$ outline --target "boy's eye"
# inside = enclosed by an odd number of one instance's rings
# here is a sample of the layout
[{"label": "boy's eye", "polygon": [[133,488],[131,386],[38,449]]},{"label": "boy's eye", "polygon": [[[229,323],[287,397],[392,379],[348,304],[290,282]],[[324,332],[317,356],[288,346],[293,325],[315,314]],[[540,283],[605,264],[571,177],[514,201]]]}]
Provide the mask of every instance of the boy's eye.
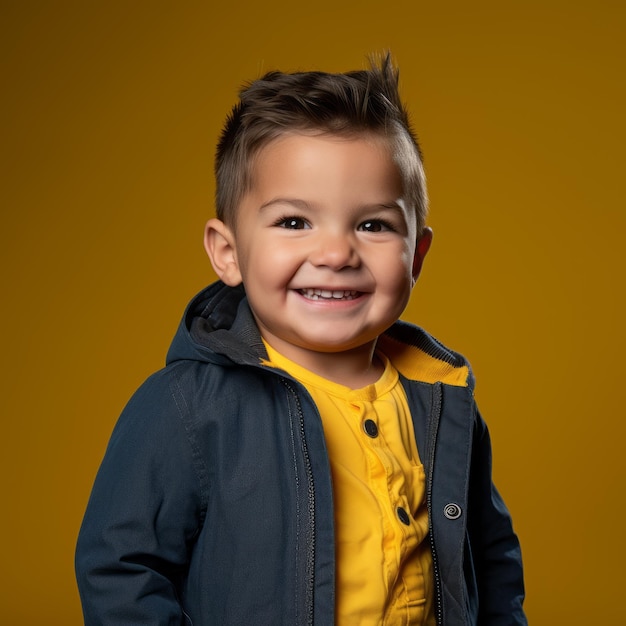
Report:
[{"label": "boy's eye", "polygon": [[378,219],[374,220],[368,220],[359,225],[358,230],[369,232],[373,232],[394,231],[394,227],[389,223],[383,220]]},{"label": "boy's eye", "polygon": [[276,225],[282,228],[289,229],[304,229],[311,228],[307,221],[302,218],[296,217],[288,217],[286,218],[282,218],[276,222]]}]

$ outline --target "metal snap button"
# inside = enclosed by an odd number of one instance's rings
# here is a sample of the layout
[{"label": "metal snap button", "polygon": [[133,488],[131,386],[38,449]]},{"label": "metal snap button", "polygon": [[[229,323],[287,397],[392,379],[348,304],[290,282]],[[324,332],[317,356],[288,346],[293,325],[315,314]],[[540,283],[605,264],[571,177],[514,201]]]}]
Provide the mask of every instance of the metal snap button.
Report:
[{"label": "metal snap button", "polygon": [[462,510],[460,506],[455,503],[450,503],[445,506],[443,511],[444,515],[447,519],[454,520],[458,519],[462,515]]}]

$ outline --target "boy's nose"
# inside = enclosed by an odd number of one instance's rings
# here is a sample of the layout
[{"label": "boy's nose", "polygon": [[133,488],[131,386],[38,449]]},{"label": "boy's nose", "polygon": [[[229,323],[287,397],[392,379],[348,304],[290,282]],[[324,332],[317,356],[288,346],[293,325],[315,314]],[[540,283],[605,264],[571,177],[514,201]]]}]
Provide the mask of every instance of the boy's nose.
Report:
[{"label": "boy's nose", "polygon": [[334,270],[339,270],[348,267],[357,267],[360,263],[358,254],[354,244],[350,237],[343,234],[334,234],[320,237],[316,243],[315,247],[309,256],[310,261],[313,265],[321,267],[323,266],[328,267]]}]

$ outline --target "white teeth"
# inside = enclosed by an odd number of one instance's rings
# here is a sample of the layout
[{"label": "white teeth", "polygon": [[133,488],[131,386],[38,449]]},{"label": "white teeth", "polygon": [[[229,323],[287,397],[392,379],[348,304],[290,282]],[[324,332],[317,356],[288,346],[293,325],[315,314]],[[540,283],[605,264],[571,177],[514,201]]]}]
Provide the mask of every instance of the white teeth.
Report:
[{"label": "white teeth", "polygon": [[316,289],[306,288],[299,291],[305,298],[313,300],[329,299],[344,300],[351,300],[356,297],[358,292],[354,290],[338,290]]}]

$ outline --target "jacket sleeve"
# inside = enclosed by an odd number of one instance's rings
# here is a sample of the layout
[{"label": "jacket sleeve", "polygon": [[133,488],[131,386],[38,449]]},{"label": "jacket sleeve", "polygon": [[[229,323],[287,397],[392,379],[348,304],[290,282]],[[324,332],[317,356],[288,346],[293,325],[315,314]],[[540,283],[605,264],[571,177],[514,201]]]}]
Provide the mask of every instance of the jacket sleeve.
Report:
[{"label": "jacket sleeve", "polygon": [[78,538],[75,566],[86,626],[131,624],[174,625],[184,624],[184,612],[179,600],[179,587],[188,569],[191,547],[202,523],[202,512],[205,508],[198,454],[183,422],[184,407],[177,395],[170,376],[162,372],[156,374],[141,387],[124,410],[114,430],[96,479]]},{"label": "jacket sleeve", "polygon": [[522,606],[524,598],[524,585],[520,545],[512,525],[511,517],[500,495],[492,481],[492,462],[490,436],[485,423],[478,413],[475,428],[469,489],[470,515],[468,523],[473,564],[479,599],[477,624],[488,626],[501,626],[526,625],[527,621]]}]

